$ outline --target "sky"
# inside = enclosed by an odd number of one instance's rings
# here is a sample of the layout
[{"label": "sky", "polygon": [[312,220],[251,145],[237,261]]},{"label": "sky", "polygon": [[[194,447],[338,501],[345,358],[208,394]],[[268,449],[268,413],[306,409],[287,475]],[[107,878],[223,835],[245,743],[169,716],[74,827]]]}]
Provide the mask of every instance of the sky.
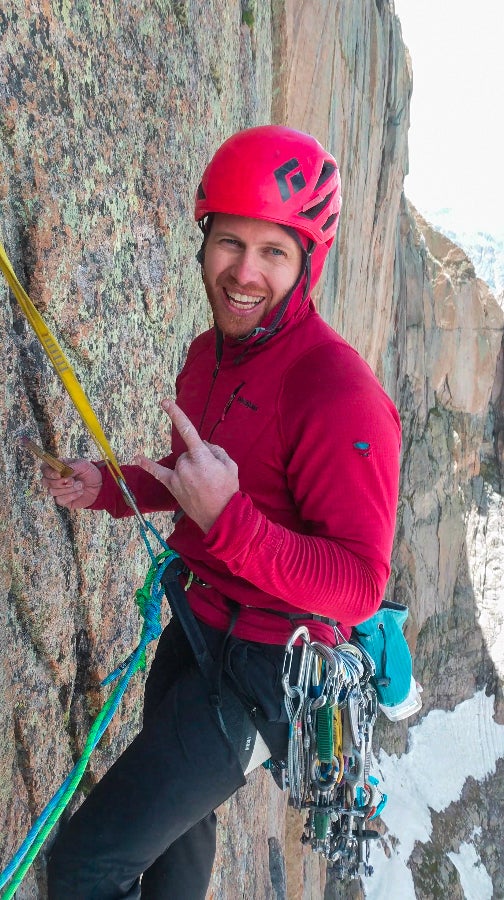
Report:
[{"label": "sky", "polygon": [[452,207],[462,224],[499,233],[504,231],[504,0],[395,0],[395,10],[401,22],[403,38],[412,58],[413,74],[413,93],[410,116],[409,147],[409,172],[405,185],[406,195],[423,214],[444,207]]}]

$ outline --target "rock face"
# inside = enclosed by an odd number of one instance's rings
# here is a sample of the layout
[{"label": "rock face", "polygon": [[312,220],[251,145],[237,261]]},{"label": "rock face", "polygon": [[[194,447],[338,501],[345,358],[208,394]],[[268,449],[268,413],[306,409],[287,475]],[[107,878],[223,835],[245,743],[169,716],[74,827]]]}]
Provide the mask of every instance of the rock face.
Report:
[{"label": "rock face", "polygon": [[[166,425],[158,412],[158,398],[173,394],[174,380],[192,337],[207,325],[208,314],[194,258],[199,242],[191,217],[192,194],[204,163],[221,141],[237,128],[273,120],[314,132],[340,159],[344,192],[341,228],[318,296],[321,312],[369,361],[400,408],[404,431],[401,495],[390,594],[410,605],[408,636],[415,655],[415,673],[424,686],[424,711],[452,708],[482,689],[496,696],[496,720],[504,722],[502,616],[498,603],[502,566],[502,467],[504,440],[502,310],[462,252],[419,218],[403,199],[411,75],[392,3],[344,0],[207,3],[177,2],[54,4],[13,0],[0,16],[0,236],[19,276],[73,364],[120,459],[129,459],[137,449],[159,455],[167,448]],[[0,669],[0,854],[6,865],[36,816],[78,757],[93,717],[107,695],[98,683],[135,645],[140,628],[132,598],[148,562],[134,524],[88,513],[68,514],[44,499],[35,463],[18,444],[23,433],[63,456],[95,454],[77,416],[5,286],[0,282],[4,389],[0,403],[4,423],[0,483],[2,554],[0,564],[2,665]],[[218,858],[209,895],[213,900],[359,897],[360,885],[335,886],[318,858],[300,850],[300,817],[285,808],[285,799],[262,768],[220,812]],[[503,827],[492,799],[502,795],[502,763],[490,780],[466,785],[464,799],[442,814],[428,843],[416,845],[411,862],[417,897],[462,896],[458,875],[449,857],[481,826],[478,851],[499,896],[504,894]],[[140,718],[142,677],[138,677],[93,760],[83,786],[85,793],[134,735]],[[16,895],[21,899],[46,897],[43,854]],[[382,727],[377,738],[388,752],[405,752],[409,733],[405,725]],[[166,532],[167,522],[159,515],[152,521]]]},{"label": "rock face", "polygon": [[459,221],[457,214],[450,207],[444,209],[424,212],[424,215],[436,230],[440,231],[463,249],[474,264],[476,274],[488,284],[498,298],[504,291],[504,235],[498,231],[494,232],[488,229],[484,230],[479,229],[470,222]]},{"label": "rock face", "polygon": [[[502,310],[484,282],[475,277],[473,267],[463,252],[403,205],[401,216],[401,269],[399,306],[405,322],[405,350],[401,356],[398,400],[402,413],[405,436],[397,533],[389,591],[411,608],[407,634],[415,655],[415,674],[424,687],[422,717],[434,710],[452,710],[481,690],[495,698],[495,721],[504,722],[502,688],[504,651],[498,585],[502,567],[502,482],[495,450],[502,378],[498,375],[503,322]],[[502,827],[491,811],[494,797],[502,794],[502,758],[491,776],[478,782],[469,776],[459,799],[433,818],[430,840],[417,843],[409,861],[417,897],[465,896],[451,857],[466,841],[477,846],[477,866],[483,866],[493,884],[494,896],[502,894],[504,873],[497,849],[503,841]],[[381,725],[378,741],[389,752],[403,753],[408,748],[408,732]],[[467,748],[475,744],[485,753],[488,722],[475,716],[466,735]],[[440,742],[439,753],[449,766],[454,749]]]}]

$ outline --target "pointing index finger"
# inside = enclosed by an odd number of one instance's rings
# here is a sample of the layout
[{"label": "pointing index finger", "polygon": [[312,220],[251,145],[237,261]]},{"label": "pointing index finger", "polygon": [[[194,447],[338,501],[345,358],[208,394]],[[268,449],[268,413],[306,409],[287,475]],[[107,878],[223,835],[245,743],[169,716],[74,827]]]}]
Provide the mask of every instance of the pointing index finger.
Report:
[{"label": "pointing index finger", "polygon": [[164,400],[161,405],[170,418],[175,428],[186,445],[189,452],[195,451],[205,446],[196,429],[190,420],[182,410],[174,401],[168,400]]}]

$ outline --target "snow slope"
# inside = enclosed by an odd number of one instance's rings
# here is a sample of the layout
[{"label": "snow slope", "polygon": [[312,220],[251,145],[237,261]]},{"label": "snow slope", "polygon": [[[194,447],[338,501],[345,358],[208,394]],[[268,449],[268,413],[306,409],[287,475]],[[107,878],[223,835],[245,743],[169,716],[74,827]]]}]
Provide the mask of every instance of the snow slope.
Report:
[{"label": "snow slope", "polygon": [[[430,809],[440,812],[460,797],[466,779],[471,776],[479,782],[495,772],[497,760],[504,757],[504,725],[496,724],[493,718],[494,697],[487,697],[483,690],[451,711],[434,710],[409,731],[409,750],[399,757],[381,751],[373,766],[373,773],[380,779],[380,786],[388,796],[388,803],[380,817],[388,829],[382,841],[372,842],[371,863],[374,867],[374,875],[365,881],[365,893],[367,900],[415,900],[414,884],[408,863],[416,841],[429,842],[432,826]],[[458,853],[448,854],[458,871],[466,900],[492,900],[492,884],[471,839],[477,837],[474,832],[467,842],[461,844]]]}]

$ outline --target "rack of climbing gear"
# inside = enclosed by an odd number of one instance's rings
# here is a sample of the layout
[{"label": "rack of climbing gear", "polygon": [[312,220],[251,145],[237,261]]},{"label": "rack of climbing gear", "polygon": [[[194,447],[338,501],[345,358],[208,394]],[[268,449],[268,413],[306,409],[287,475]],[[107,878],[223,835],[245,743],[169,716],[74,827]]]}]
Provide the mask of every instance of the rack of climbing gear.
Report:
[{"label": "rack of climbing gear", "polygon": [[[290,806],[308,813],[301,841],[326,858],[342,881],[372,874],[373,869],[369,862],[370,842],[378,838],[380,834],[369,827],[369,822],[381,813],[387,801],[387,796],[380,791],[377,779],[370,774],[373,729],[378,713],[377,694],[371,681],[375,670],[373,659],[359,643],[345,642],[332,647],[311,640],[307,626],[300,626],[293,633],[286,646],[282,679],[285,706],[289,720],[289,741],[286,777]],[[293,649],[300,640],[302,644],[298,673],[294,681],[293,664]]]}]

